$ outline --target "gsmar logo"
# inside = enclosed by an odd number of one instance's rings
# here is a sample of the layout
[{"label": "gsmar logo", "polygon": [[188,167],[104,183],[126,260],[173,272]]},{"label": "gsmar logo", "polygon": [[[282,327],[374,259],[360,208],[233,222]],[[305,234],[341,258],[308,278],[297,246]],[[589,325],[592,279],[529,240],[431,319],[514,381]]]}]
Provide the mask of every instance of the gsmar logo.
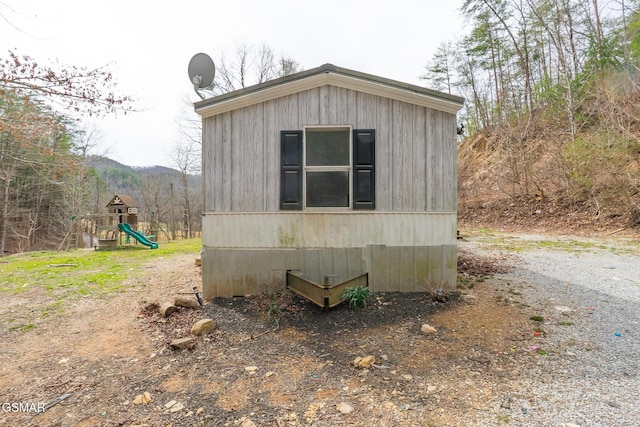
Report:
[{"label": "gsmar logo", "polygon": [[2,412],[8,413],[9,412],[35,413],[44,412],[46,404],[44,403],[22,402],[3,402],[1,406]]}]

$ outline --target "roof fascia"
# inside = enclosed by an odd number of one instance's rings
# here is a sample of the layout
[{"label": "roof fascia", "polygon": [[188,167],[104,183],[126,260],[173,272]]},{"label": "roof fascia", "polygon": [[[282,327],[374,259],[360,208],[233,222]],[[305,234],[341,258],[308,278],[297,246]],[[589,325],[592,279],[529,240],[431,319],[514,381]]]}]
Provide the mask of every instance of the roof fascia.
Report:
[{"label": "roof fascia", "polygon": [[450,113],[455,114],[462,108],[463,99],[453,96],[439,97],[425,92],[432,92],[425,89],[420,91],[411,90],[412,86],[406,85],[399,86],[386,84],[384,78],[379,82],[331,71],[327,71],[318,74],[314,74],[297,79],[263,87],[259,87],[252,91],[238,91],[238,96],[225,96],[217,97],[219,101],[214,98],[204,105],[200,103],[196,104],[196,111],[204,118],[213,116],[230,111],[326,85],[330,85],[405,102]]}]

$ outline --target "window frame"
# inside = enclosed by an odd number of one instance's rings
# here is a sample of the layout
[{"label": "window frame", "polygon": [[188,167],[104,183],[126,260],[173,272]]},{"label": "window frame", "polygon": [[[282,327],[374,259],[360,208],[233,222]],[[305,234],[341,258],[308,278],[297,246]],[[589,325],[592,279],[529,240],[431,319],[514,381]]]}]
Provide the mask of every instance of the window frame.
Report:
[{"label": "window frame", "polygon": [[[353,173],[354,169],[353,162],[354,158],[353,147],[353,125],[308,125],[302,127],[302,209],[310,211],[344,211],[353,210]],[[324,130],[335,131],[346,131],[348,136],[348,145],[349,157],[347,165],[319,166],[307,166],[307,131],[322,131]],[[347,188],[348,194],[348,206],[307,206],[307,172],[335,172],[344,171],[348,171],[348,184]]]}]

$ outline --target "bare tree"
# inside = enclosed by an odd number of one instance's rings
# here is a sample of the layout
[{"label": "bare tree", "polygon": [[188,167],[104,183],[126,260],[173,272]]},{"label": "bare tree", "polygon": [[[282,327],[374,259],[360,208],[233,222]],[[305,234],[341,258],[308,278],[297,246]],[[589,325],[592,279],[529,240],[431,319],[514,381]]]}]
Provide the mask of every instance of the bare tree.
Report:
[{"label": "bare tree", "polygon": [[216,77],[214,83],[214,94],[221,94],[241,89],[250,85],[262,83],[266,81],[292,74],[300,70],[300,65],[293,59],[282,55],[278,58],[272,48],[265,44],[258,46],[246,43],[237,43],[234,51],[230,57],[222,53],[216,57]]},{"label": "bare tree", "polygon": [[11,90],[20,95],[45,98],[74,112],[91,115],[121,111],[131,111],[133,101],[131,97],[118,95],[115,90],[116,86],[113,76],[106,67],[91,69],[73,66],[57,67],[41,65],[34,59],[26,55],[19,55],[13,51],[8,51],[8,57],[0,60],[0,89]]},{"label": "bare tree", "polygon": [[196,201],[200,199],[197,195],[200,191],[194,192],[191,183],[191,177],[199,173],[201,163],[200,150],[200,146],[192,142],[186,142],[175,146],[171,155],[174,165],[178,170],[180,174],[179,179],[179,187],[183,228],[186,232],[186,236],[190,238],[194,236],[194,224],[199,230],[199,220],[196,225],[195,223],[201,216],[195,214],[197,206]]},{"label": "bare tree", "polygon": [[[82,158],[92,148],[93,140],[89,135],[75,134],[71,122],[55,108],[62,107],[65,114],[101,115],[118,111],[132,111],[132,98],[116,94],[114,78],[106,68],[89,69],[72,66],[54,66],[42,65],[32,58],[9,50],[8,56],[0,59],[0,190],[0,256],[7,250],[7,238],[13,238],[13,248],[28,250],[40,240],[48,247],[53,247],[68,234],[69,219],[79,212],[83,191],[76,187],[87,182]],[[74,145],[74,137],[78,137],[78,145]]]}]

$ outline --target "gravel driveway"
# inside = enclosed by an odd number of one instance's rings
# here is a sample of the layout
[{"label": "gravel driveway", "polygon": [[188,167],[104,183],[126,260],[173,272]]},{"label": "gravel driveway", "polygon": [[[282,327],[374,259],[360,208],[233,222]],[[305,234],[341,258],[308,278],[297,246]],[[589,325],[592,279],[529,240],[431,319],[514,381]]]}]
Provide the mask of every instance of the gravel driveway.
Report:
[{"label": "gravel driveway", "polygon": [[[493,280],[508,286],[518,303],[529,306],[530,311],[545,318],[540,325],[542,332],[537,346],[529,349],[539,353],[511,385],[511,394],[505,397],[501,407],[503,425],[584,427],[591,426],[640,426],[640,418],[640,253],[638,240],[626,239],[606,240],[528,236],[478,237],[462,243],[461,247],[480,252],[516,254],[516,267],[508,273],[495,276]],[[477,425],[497,425],[495,417],[480,418]]]}]

